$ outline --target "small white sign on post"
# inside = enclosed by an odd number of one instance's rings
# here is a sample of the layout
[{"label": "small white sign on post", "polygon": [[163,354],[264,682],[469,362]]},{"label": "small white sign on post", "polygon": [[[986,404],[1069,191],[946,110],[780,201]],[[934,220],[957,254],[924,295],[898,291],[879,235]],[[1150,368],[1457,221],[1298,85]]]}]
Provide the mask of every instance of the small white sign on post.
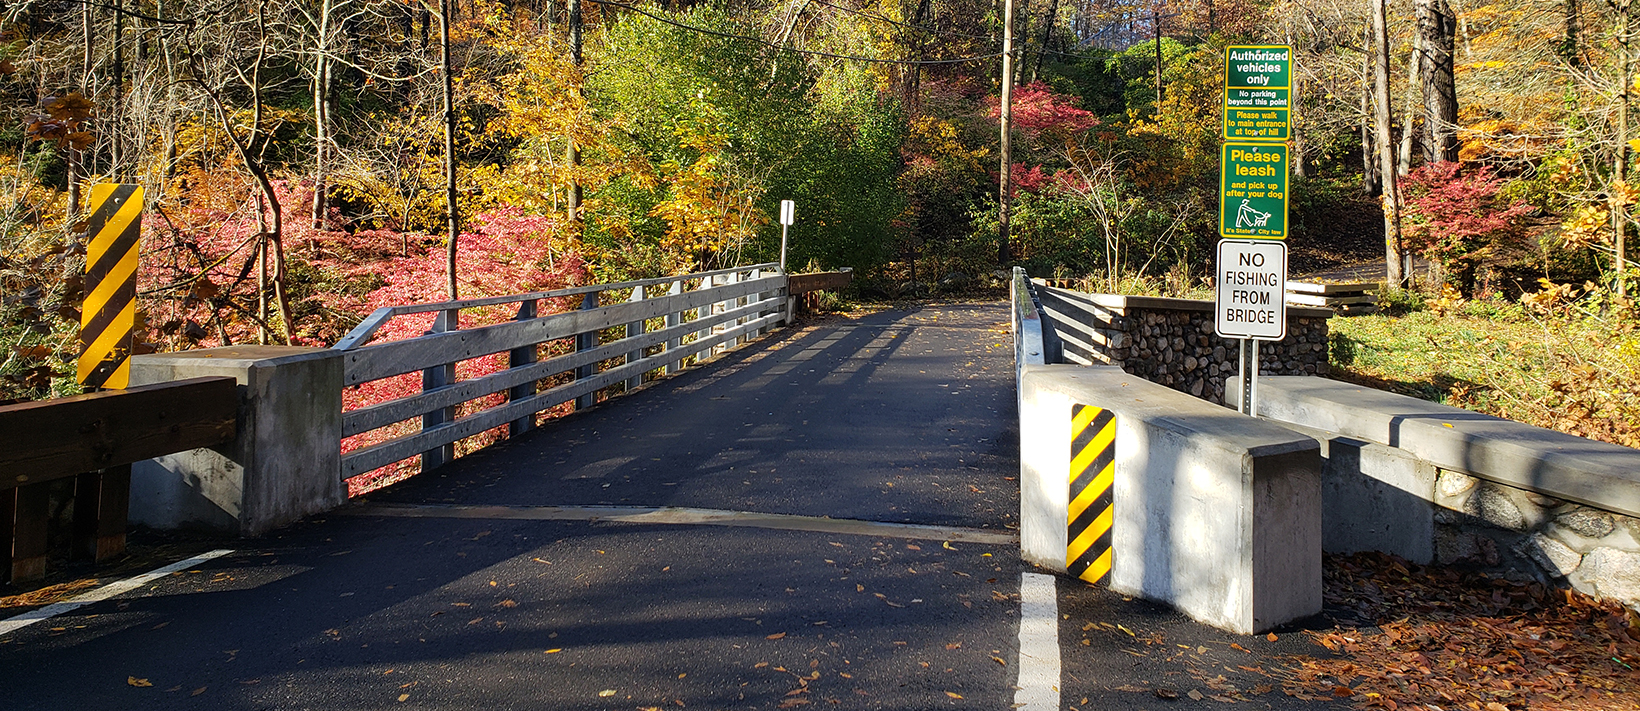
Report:
[{"label": "small white sign on post", "polygon": [[795,223],[795,205],[793,200],[781,200],[781,206],[780,223],[782,227],[779,261],[781,274],[787,274],[787,244],[789,227]]},{"label": "small white sign on post", "polygon": [[1286,332],[1285,287],[1287,267],[1287,249],[1285,243],[1277,240],[1244,240],[1226,239],[1219,242],[1217,255],[1215,331],[1220,337],[1278,341],[1284,339]]}]

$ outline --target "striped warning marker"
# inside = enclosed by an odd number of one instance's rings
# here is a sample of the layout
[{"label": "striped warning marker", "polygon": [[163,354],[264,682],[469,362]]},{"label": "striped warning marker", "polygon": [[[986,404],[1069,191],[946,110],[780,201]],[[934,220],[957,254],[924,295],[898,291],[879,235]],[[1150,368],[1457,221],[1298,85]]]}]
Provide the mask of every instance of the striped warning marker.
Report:
[{"label": "striped warning marker", "polygon": [[78,382],[88,389],[124,389],[128,383],[134,324],[141,212],[144,204],[144,193],[141,186],[133,184],[102,184],[91,187],[90,215],[86,222],[87,244],[85,290],[79,339]]},{"label": "striped warning marker", "polygon": [[1066,564],[1068,573],[1091,583],[1099,581],[1110,572],[1112,559],[1110,531],[1113,519],[1113,502],[1115,419],[1110,411],[1090,406],[1073,405],[1071,453]]}]

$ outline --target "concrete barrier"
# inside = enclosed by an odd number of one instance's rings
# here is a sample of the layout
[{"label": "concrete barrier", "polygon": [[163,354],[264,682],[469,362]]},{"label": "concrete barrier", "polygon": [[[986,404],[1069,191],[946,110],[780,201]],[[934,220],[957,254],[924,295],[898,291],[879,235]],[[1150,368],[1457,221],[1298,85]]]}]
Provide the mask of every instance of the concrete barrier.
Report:
[{"label": "concrete barrier", "polygon": [[1089,405],[1114,412],[1116,422],[1110,584],[1113,590],[1170,604],[1201,622],[1239,633],[1257,633],[1322,611],[1320,450],[1316,440],[1125,373],[1116,367],[1022,364],[1020,368],[1021,552],[1028,562],[1059,571],[1066,569],[1072,405]]},{"label": "concrete barrier", "polygon": [[138,356],[132,359],[131,382],[133,386],[215,375],[234,377],[241,388],[238,435],[234,442],[220,447],[185,452],[133,464],[130,521],[162,529],[190,528],[251,537],[309,515],[338,507],[346,502],[346,489],[340,475],[342,352],[326,349],[274,346],[234,346]]},{"label": "concrete barrier", "polygon": [[[1640,608],[1640,451],[1323,377],[1260,376],[1259,415],[1311,435],[1322,444],[1327,461],[1323,471],[1324,546],[1329,552],[1382,551],[1401,555],[1415,562],[1457,563],[1502,568],[1548,580],[1563,580],[1574,588]],[[1241,391],[1235,377],[1231,380],[1232,405]]]}]

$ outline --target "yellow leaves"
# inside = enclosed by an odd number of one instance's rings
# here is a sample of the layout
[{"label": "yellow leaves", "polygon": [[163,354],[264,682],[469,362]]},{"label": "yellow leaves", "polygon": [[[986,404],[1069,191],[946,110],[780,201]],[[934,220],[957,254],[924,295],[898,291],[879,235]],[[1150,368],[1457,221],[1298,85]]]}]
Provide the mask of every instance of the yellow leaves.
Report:
[{"label": "yellow leaves", "polygon": [[948,691],[943,692],[950,698],[960,700],[964,698],[963,696],[954,692]]},{"label": "yellow leaves", "polygon": [[600,690],[597,695],[601,698],[606,698],[615,696],[618,692],[613,689]]},{"label": "yellow leaves", "polygon": [[129,686],[141,688],[148,688],[154,686],[147,678],[139,678],[132,676],[128,676],[127,683]]},{"label": "yellow leaves", "polygon": [[1589,204],[1578,208],[1569,219],[1562,223],[1561,239],[1563,245],[1569,249],[1583,249],[1594,245],[1607,243],[1611,238],[1609,227],[1609,210],[1603,205]]},{"label": "yellow leaves", "polygon": [[765,639],[772,640],[777,640],[781,639],[785,637],[787,633],[783,632],[767,635]]},{"label": "yellow leaves", "polygon": [[549,649],[544,651],[545,654],[554,654],[562,652],[564,650],[561,648],[555,648]]}]

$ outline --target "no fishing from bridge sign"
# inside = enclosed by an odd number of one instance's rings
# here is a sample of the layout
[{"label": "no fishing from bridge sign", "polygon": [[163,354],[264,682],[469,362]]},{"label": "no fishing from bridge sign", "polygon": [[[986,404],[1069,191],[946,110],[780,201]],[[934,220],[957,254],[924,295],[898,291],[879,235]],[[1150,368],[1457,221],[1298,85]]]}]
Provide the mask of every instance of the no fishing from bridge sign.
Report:
[{"label": "no fishing from bridge sign", "polygon": [[1292,70],[1292,51],[1289,46],[1269,45],[1265,46],[1232,46],[1226,48],[1224,127],[1224,140],[1285,142],[1290,136],[1290,89]]},{"label": "no fishing from bridge sign", "polygon": [[1215,331],[1221,337],[1277,341],[1284,338],[1286,330],[1285,283],[1287,268],[1287,251],[1285,243],[1271,240],[1248,240],[1226,239],[1218,243],[1215,279],[1216,294]]}]

